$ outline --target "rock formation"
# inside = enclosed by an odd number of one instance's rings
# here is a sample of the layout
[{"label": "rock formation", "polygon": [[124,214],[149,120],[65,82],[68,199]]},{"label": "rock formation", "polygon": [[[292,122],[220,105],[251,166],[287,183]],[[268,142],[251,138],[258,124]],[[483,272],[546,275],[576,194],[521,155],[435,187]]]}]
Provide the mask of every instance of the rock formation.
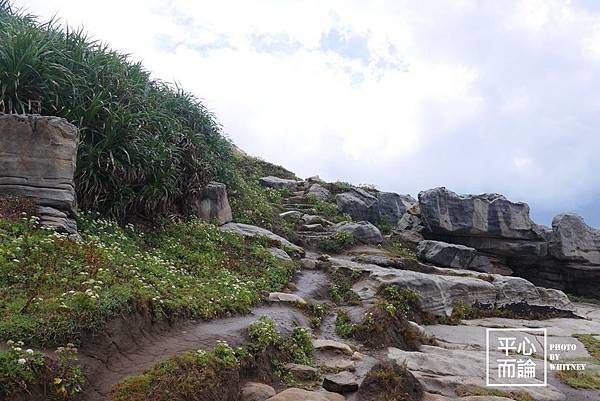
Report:
[{"label": "rock formation", "polygon": [[[509,266],[517,274],[530,280],[536,284],[560,289],[583,295],[597,294],[597,287],[600,282],[600,231],[588,227],[579,216],[572,214],[562,214],[555,217],[551,229],[535,224],[529,216],[529,207],[526,203],[508,201],[504,196],[496,194],[468,195],[462,196],[443,188],[437,188],[419,193],[420,217],[424,225],[423,234],[426,238],[464,245],[476,249],[479,255],[493,256],[496,264]],[[426,261],[432,255],[421,252]]]},{"label": "rock formation", "polygon": [[0,193],[27,197],[32,199],[38,207],[37,214],[39,215],[41,224],[55,227],[60,230],[70,233],[76,233],[77,227],[75,222],[77,205],[74,181],[74,176],[79,139],[79,130],[62,118],[33,115],[28,116],[0,114]]},{"label": "rock formation", "polygon": [[335,196],[339,212],[350,215],[356,221],[364,220],[376,224],[386,222],[395,227],[407,210],[415,204],[416,200],[408,195],[400,195],[396,193],[388,192],[379,192],[372,194],[360,188],[353,188]]},{"label": "rock formation", "polygon": [[189,213],[199,218],[210,222],[214,221],[221,225],[233,221],[232,210],[228,201],[227,193],[225,184],[215,182],[211,182],[196,195],[191,197],[188,201],[189,205]]}]

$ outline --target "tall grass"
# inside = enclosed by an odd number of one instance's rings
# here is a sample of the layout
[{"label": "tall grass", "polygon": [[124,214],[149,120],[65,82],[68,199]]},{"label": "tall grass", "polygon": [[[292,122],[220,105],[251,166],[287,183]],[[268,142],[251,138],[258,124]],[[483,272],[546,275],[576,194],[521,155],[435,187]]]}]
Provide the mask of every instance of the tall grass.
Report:
[{"label": "tall grass", "polygon": [[63,117],[79,127],[82,137],[76,173],[76,185],[80,207],[116,217],[138,214],[151,216],[181,211],[187,195],[213,179],[229,182],[234,172],[234,162],[230,143],[221,133],[221,129],[214,116],[197,98],[178,87],[152,78],[140,63],[134,63],[125,55],[111,50],[107,45],[89,38],[84,31],[64,28],[56,21],[40,22],[34,17],[14,8],[7,0],[0,0],[0,112],[13,113],[39,112]]}]

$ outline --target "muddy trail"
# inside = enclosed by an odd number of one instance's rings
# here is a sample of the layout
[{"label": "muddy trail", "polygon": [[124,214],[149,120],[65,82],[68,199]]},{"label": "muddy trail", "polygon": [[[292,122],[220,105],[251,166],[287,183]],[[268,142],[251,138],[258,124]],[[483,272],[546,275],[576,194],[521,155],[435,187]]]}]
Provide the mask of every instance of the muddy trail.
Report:
[{"label": "muddy trail", "polygon": [[[199,349],[207,349],[213,347],[218,340],[225,341],[232,346],[242,345],[246,341],[245,330],[262,316],[268,316],[278,323],[279,330],[285,333],[292,330],[295,324],[306,327],[310,326],[309,318],[293,304],[279,303],[262,303],[252,308],[251,313],[206,321],[191,321],[171,327],[155,327],[139,318],[132,318],[129,322],[119,323],[120,329],[109,336],[110,341],[103,341],[104,344],[91,344],[81,350],[81,359],[84,371],[89,380],[89,385],[84,399],[90,401],[99,401],[109,399],[111,390],[116,383],[129,376],[140,374],[153,365],[181,353]],[[317,270],[303,270],[296,275],[294,282],[296,289],[293,293],[307,300],[319,299],[319,295],[325,293],[329,280],[327,273]],[[333,327],[329,325],[319,333],[320,337],[330,339],[337,339]]]}]

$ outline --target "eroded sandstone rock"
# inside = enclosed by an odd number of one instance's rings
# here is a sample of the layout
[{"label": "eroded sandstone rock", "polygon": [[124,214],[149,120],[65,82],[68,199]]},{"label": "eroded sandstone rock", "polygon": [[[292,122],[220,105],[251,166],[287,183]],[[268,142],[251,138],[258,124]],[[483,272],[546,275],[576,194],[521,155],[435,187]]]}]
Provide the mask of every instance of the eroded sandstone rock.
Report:
[{"label": "eroded sandstone rock", "polygon": [[193,215],[203,220],[211,222],[216,222],[220,225],[233,221],[232,210],[228,201],[227,192],[225,184],[215,182],[211,182],[197,194],[189,197],[188,202],[189,212]]},{"label": "eroded sandstone rock", "polygon": [[365,244],[378,244],[383,242],[383,237],[380,231],[377,227],[370,223],[366,221],[359,222],[340,222],[334,226],[334,231],[339,232],[347,232],[353,235],[354,239]]},{"label": "eroded sandstone rock", "polygon": [[292,191],[296,190],[299,183],[299,181],[272,176],[266,176],[268,177],[263,177],[259,179],[260,184],[266,187],[277,189],[288,189]]},{"label": "eroded sandstone rock", "polygon": [[34,115],[16,115],[0,114],[0,193],[28,197],[36,203],[41,224],[55,227],[60,230],[70,233],[76,233],[76,218],[77,204],[74,183],[74,176],[79,139],[79,130],[62,118]]}]

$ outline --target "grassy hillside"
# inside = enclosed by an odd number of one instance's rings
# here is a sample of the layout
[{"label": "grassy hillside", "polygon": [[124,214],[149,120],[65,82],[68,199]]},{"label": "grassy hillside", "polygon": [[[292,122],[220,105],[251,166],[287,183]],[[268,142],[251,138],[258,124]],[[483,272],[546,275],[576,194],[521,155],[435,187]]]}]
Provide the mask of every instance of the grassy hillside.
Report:
[{"label": "grassy hillside", "polygon": [[[235,165],[230,144],[222,134],[218,123],[211,112],[191,94],[178,87],[152,78],[140,63],[134,63],[125,55],[111,50],[107,45],[91,39],[81,30],[62,29],[56,21],[44,23],[13,8],[7,0],[0,0],[0,110],[9,113],[25,113],[33,111],[65,118],[80,128],[82,140],[79,152],[76,177],[79,202],[82,208],[120,217],[133,213],[150,215],[178,212],[187,193],[211,180],[231,182]],[[36,110],[38,100],[42,110]]]}]

